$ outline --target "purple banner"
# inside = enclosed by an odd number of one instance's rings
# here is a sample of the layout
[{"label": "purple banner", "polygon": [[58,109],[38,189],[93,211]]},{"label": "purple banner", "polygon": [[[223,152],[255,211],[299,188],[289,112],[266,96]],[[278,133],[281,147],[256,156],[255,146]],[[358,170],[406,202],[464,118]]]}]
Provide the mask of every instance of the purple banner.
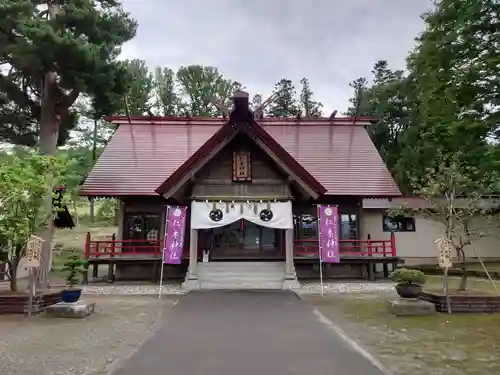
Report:
[{"label": "purple banner", "polygon": [[338,211],[338,206],[318,206],[319,246],[321,261],[328,263],[340,263],[339,250],[339,234]]},{"label": "purple banner", "polygon": [[167,206],[164,241],[163,258],[163,262],[166,264],[181,264],[181,259],[183,250],[185,229],[187,211],[187,207],[171,206]]}]

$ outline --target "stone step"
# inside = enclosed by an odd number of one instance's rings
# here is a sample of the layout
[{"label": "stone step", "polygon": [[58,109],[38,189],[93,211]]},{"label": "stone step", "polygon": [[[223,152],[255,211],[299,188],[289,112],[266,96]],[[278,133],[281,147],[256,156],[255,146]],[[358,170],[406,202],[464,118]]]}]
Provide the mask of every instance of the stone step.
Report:
[{"label": "stone step", "polygon": [[247,282],[245,281],[251,282],[256,281],[254,282],[263,281],[284,281],[284,274],[280,274],[278,275],[271,275],[264,277],[257,276],[253,275],[243,275],[221,276],[208,276],[210,277],[200,275],[198,280],[205,281],[211,281],[232,282],[240,282],[238,281]]},{"label": "stone step", "polygon": [[219,274],[230,273],[237,274],[235,273],[262,274],[282,273],[286,271],[285,270],[280,268],[276,269],[247,269],[243,268],[237,269],[209,269],[201,267],[202,268],[198,268],[198,273],[201,274],[203,273],[208,274]]},{"label": "stone step", "polygon": [[278,263],[249,263],[245,262],[237,263],[208,262],[204,263],[198,263],[198,267],[202,268],[211,269],[266,269],[285,269],[285,264],[280,262]]},{"label": "stone step", "polygon": [[283,283],[282,281],[274,281],[246,282],[241,281],[239,282],[231,282],[209,281],[200,281],[200,289],[215,289],[238,290],[245,289],[249,290],[254,289],[282,289]]}]

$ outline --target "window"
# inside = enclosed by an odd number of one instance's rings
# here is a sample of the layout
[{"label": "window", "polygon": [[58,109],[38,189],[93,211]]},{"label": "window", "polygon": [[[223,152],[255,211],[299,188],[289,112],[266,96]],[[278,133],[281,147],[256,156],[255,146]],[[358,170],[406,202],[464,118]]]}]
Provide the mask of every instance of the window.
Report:
[{"label": "window", "polygon": [[316,215],[309,214],[305,213],[298,214],[293,214],[294,228],[294,237],[297,239],[312,240],[317,239],[318,235],[317,226],[317,220]]},{"label": "window", "polygon": [[383,232],[415,232],[415,219],[412,217],[397,216],[395,217],[383,216]]},{"label": "window", "polygon": [[[295,237],[296,239],[311,240],[318,239],[317,217],[314,215],[306,213],[294,214],[294,225]],[[358,219],[356,213],[340,213],[339,218],[340,229],[339,235],[341,240],[354,240],[358,239]]]},{"label": "window", "polygon": [[154,241],[159,240],[159,234],[161,226],[160,214],[134,214],[126,213],[125,216],[125,226],[124,231],[125,239],[137,240]]},{"label": "window", "polygon": [[347,214],[342,213],[340,216],[341,219],[340,224],[340,240],[346,240],[350,239],[353,240],[358,240],[357,215],[353,213]]}]

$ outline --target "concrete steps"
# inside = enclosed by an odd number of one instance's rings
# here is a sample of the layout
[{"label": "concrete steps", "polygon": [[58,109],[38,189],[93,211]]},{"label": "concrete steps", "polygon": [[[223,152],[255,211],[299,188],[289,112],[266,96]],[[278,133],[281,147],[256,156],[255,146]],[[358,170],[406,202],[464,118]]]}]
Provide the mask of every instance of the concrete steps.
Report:
[{"label": "concrete steps", "polygon": [[282,289],[285,278],[285,262],[208,262],[198,264],[198,280],[200,289]]}]

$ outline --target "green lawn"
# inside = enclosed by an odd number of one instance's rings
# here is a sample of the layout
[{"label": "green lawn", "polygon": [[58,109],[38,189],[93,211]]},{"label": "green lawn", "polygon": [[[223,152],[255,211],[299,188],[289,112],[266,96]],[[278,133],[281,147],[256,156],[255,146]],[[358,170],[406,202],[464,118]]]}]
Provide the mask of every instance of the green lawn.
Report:
[{"label": "green lawn", "polygon": [[[496,294],[495,289],[489,280],[470,277],[469,276],[467,284],[467,290],[471,292],[475,292],[485,294]],[[425,290],[436,292],[443,292],[443,276],[432,275],[428,275],[426,283],[424,287]],[[453,292],[457,290],[460,283],[460,277],[449,277],[449,282],[448,284],[450,292]],[[498,290],[500,291],[500,280],[493,280]]]},{"label": "green lawn", "polygon": [[[500,314],[449,314],[437,313],[431,316],[417,317],[396,317],[387,311],[387,298],[379,295],[326,295],[325,297],[313,296],[307,298],[312,305],[365,347],[396,375],[426,375],[430,374],[449,375],[500,375]],[[482,283],[472,282],[471,287],[483,289]]]}]

